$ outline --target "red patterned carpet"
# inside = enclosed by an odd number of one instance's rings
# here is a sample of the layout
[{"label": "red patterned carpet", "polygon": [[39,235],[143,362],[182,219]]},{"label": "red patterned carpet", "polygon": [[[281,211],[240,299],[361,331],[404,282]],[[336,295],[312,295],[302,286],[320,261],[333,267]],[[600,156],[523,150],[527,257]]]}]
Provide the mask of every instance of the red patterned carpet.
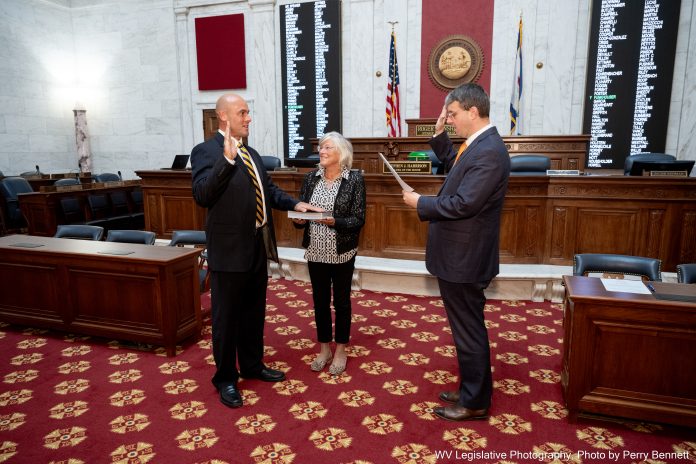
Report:
[{"label": "red patterned carpet", "polygon": [[351,354],[347,371],[338,377],[310,372],[308,365],[316,352],[310,285],[306,283],[281,280],[270,282],[266,332],[266,364],[286,371],[289,380],[275,384],[252,380],[240,381],[245,407],[233,410],[223,406],[210,382],[213,369],[208,325],[200,342],[185,344],[177,357],[167,359],[159,349],[6,325],[0,329],[0,378],[0,462],[63,463],[397,463],[493,462],[502,463],[553,462],[595,463],[616,462],[696,462],[695,430],[632,422],[580,420],[576,425],[567,423],[559,381],[562,341],[562,307],[546,302],[489,301],[487,312],[494,369],[495,391],[489,421],[458,423],[442,421],[432,415],[440,390],[452,389],[456,383],[454,351],[442,304],[438,298],[355,291]]}]

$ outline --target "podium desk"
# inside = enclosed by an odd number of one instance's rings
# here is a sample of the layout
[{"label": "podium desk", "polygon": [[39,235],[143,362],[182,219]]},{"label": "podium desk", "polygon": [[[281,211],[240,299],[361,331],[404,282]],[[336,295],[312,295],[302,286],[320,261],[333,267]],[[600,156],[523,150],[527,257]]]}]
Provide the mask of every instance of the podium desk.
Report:
[{"label": "podium desk", "polygon": [[168,357],[175,354],[177,342],[200,334],[201,324],[197,257],[201,249],[65,239],[23,235],[0,236],[0,320],[11,323],[165,346]]},{"label": "podium desk", "polygon": [[693,350],[696,345],[696,303],[656,299],[651,293],[647,295],[607,291],[599,278],[563,276],[566,292],[564,322],[563,357],[561,379],[563,393],[571,422],[582,412],[695,427],[696,423],[696,357]]}]

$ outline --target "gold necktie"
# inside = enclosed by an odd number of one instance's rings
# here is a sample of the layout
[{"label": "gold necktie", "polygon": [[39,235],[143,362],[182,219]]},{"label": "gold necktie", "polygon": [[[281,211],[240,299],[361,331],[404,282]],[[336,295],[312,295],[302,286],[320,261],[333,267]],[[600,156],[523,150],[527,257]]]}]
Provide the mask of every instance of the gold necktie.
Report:
[{"label": "gold necktie", "polygon": [[240,143],[238,146],[238,152],[249,173],[255,188],[256,204],[256,226],[259,227],[264,223],[264,215],[263,202],[260,185],[257,178],[252,164],[250,155],[244,146]]},{"label": "gold necktie", "polygon": [[456,164],[460,157],[462,153],[466,150],[468,146],[466,142],[463,142],[458,151],[457,155],[453,164],[453,166],[456,165]]}]

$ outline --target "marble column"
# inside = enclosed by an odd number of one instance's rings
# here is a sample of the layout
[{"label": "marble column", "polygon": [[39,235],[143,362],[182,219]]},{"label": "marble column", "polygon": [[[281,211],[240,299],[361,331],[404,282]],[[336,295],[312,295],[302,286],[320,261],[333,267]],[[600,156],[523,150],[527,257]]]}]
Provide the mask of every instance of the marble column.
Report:
[{"label": "marble column", "polygon": [[92,158],[86,116],[86,111],[82,106],[78,104],[73,111],[74,115],[75,132],[77,152],[78,156],[79,172],[91,172],[92,164]]}]

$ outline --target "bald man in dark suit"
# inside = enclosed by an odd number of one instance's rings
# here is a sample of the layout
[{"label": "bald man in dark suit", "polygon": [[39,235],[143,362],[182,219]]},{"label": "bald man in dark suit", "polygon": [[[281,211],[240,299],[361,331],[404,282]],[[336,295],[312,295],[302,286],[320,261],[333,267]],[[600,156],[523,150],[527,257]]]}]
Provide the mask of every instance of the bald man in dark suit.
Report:
[{"label": "bald man in dark suit", "polygon": [[[435,408],[434,413],[443,419],[457,421],[487,418],[492,396],[492,381],[488,335],[484,318],[485,297],[484,291],[499,271],[499,236],[501,212],[507,189],[510,167],[509,154],[496,128],[489,123],[489,99],[484,90],[476,84],[464,84],[453,90],[446,98],[443,110],[436,124],[435,134],[430,143],[433,150],[449,171],[437,196],[422,196],[415,192],[403,192],[405,204],[415,208],[421,221],[429,221],[428,237],[426,251],[426,265],[429,272],[436,276],[452,332],[457,354],[460,382],[458,391],[443,391],[439,397],[451,406]],[[456,134],[468,140],[456,151],[443,127],[446,121],[455,127]]]}]

